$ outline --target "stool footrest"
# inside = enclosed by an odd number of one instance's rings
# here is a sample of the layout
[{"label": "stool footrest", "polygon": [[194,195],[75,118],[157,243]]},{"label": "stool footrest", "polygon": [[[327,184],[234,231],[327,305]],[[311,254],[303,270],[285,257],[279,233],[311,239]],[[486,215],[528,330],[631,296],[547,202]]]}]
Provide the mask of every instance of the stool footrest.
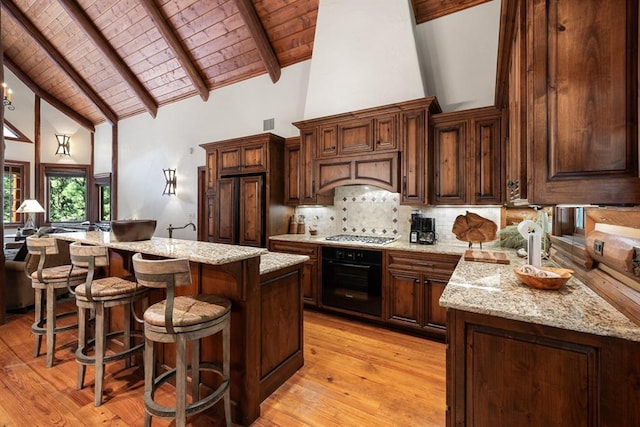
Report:
[{"label": "stool footrest", "polygon": [[[84,347],[78,347],[75,353],[75,355],[77,362],[86,365],[95,365],[95,356],[88,356],[86,352],[95,346],[95,339],[91,339]],[[135,345],[126,350],[117,353],[106,355],[104,357],[104,364],[119,360],[129,358],[134,353],[140,351],[144,348],[144,341]],[[124,331],[114,331],[106,334],[106,341],[113,339],[119,336],[124,336]],[[130,334],[131,337],[143,338],[143,331],[131,331]]]},{"label": "stool footrest", "polygon": [[[31,329],[34,334],[41,335],[46,335],[46,319],[43,319],[39,322],[33,322]],[[64,332],[70,330],[78,328],[78,323],[68,325],[60,326],[56,326],[54,329],[54,333]],[[76,311],[71,311],[67,312],[61,313],[56,314],[55,319],[57,320],[63,318],[77,315]]]},{"label": "stool footrest", "polygon": [[[200,363],[200,371],[207,371],[216,373],[223,379],[222,383],[209,395],[186,406],[186,416],[195,414],[205,410],[211,407],[224,397],[224,392],[228,389],[230,383],[230,379],[224,379],[222,368],[218,364],[207,362]],[[161,406],[154,401],[153,397],[157,388],[175,376],[177,370],[174,368],[160,375],[155,379],[151,393],[145,393],[144,400],[146,411],[153,416],[164,418],[176,418],[176,409],[172,407]],[[186,368],[191,371],[191,364]]]}]

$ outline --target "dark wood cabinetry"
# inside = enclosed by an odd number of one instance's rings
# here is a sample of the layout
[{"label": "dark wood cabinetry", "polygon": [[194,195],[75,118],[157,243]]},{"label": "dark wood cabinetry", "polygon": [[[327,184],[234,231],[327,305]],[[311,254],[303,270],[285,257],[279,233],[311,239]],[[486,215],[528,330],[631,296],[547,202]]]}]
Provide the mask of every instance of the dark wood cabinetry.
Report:
[{"label": "dark wood cabinetry", "polygon": [[615,338],[597,336],[456,310],[448,310],[447,388],[447,425],[451,427],[464,425],[469,427],[490,426],[633,426],[640,419],[638,382],[640,367],[637,361],[640,344]]},{"label": "dark wood cabinetry", "polygon": [[419,330],[444,338],[446,330],[446,309],[439,305],[439,299],[460,258],[456,255],[437,254],[433,253],[425,254],[413,252],[397,251],[386,251],[387,275],[386,289],[387,323]]},{"label": "dark wood cabinetry", "polygon": [[502,131],[501,126],[502,112],[491,107],[435,115],[432,120],[433,124],[433,134],[432,153],[433,159],[432,188],[432,199],[435,204],[500,204],[502,200]]},{"label": "dark wood cabinetry", "polygon": [[300,129],[301,137],[300,169],[301,173],[302,197],[299,203],[308,204],[318,203],[319,194],[325,194],[340,185],[359,184],[373,185],[402,194],[401,203],[406,204],[426,204],[426,157],[429,133],[428,128],[431,115],[441,111],[435,98],[431,97],[294,123]]},{"label": "dark wood cabinetry", "polygon": [[319,299],[319,264],[318,255],[319,247],[314,244],[310,244],[276,241],[270,241],[269,246],[269,250],[273,252],[279,252],[296,254],[309,256],[309,260],[304,263],[302,273],[301,282],[303,293],[303,300],[306,305],[317,306]]},{"label": "dark wood cabinetry", "polygon": [[213,242],[265,247],[268,236],[287,233],[288,227],[288,219],[294,209],[285,206],[284,155],[284,139],[276,135],[266,133],[247,137],[209,143],[201,145],[206,151],[207,164],[206,171],[207,188],[206,192],[207,218],[208,229],[206,234],[209,240]]},{"label": "dark wood cabinetry", "polygon": [[[517,183],[522,189],[522,160],[517,158],[527,154],[528,187],[526,196],[529,202],[539,204],[573,203],[616,204],[640,204],[640,181],[638,174],[638,2],[634,0],[616,0],[604,2],[596,0],[535,0],[518,2],[510,55],[510,68],[507,73],[509,102],[509,153],[516,156],[509,169],[507,183],[512,190]],[[526,104],[526,116],[522,111]]]}]

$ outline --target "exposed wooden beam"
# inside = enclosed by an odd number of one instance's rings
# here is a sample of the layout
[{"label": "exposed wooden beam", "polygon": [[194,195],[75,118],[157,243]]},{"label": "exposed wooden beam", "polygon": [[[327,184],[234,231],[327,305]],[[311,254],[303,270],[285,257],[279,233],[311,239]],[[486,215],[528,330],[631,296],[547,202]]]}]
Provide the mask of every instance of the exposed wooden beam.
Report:
[{"label": "exposed wooden beam", "polygon": [[98,49],[111,64],[139,99],[145,106],[148,112],[155,118],[157,114],[158,105],[150,94],[96,26],[90,19],[85,12],[76,1],[70,0],[58,0],[61,6],[68,12],[71,17],[79,26]]},{"label": "exposed wooden beam", "polygon": [[4,64],[37,96],[41,98],[72,119],[91,132],[95,132],[95,127],[91,120],[81,115],[60,100],[43,89],[38,85],[25,73],[7,56],[3,55]]},{"label": "exposed wooden beam", "polygon": [[270,76],[273,83],[275,83],[279,80],[281,73],[281,69],[277,57],[263,27],[259,17],[251,1],[252,0],[235,0],[239,11],[257,47],[260,56]]},{"label": "exposed wooden beam", "polygon": [[153,0],[141,0],[142,4],[153,21],[155,25],[172,51],[178,61],[184,69],[203,101],[207,101],[209,96],[209,88],[184,47],[167,21]]},{"label": "exposed wooden beam", "polygon": [[1,4],[3,9],[13,17],[17,22],[34,41],[39,44],[45,54],[69,77],[79,90],[83,92],[94,104],[108,121],[112,123],[117,122],[118,118],[116,114],[107,104],[79,74],[63,56],[42,34],[35,26],[14,3],[12,0],[2,0]]}]

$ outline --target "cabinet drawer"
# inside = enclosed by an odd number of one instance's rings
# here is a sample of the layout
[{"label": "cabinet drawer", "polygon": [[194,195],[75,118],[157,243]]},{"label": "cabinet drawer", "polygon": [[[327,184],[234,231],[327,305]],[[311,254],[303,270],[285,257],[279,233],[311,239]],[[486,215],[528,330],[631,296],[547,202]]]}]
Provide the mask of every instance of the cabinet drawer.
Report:
[{"label": "cabinet drawer", "polygon": [[429,274],[429,277],[438,278],[446,280],[450,277],[460,259],[459,255],[437,254],[422,254],[414,252],[404,251],[387,251],[387,267],[390,268]]},{"label": "cabinet drawer", "polygon": [[270,241],[270,251],[274,252],[293,253],[293,254],[306,255],[312,258],[317,258],[317,247],[314,245],[298,244],[289,242],[275,241]]}]

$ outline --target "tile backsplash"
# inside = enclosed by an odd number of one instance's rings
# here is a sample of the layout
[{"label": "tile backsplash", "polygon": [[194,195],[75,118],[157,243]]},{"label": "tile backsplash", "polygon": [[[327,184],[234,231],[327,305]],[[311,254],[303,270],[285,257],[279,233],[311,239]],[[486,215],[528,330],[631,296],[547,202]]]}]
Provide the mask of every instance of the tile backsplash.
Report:
[{"label": "tile backsplash", "polygon": [[[341,234],[357,234],[390,236],[409,239],[411,212],[418,210],[415,206],[400,205],[400,195],[371,186],[355,185],[339,187],[335,189],[334,205],[320,207],[304,206],[296,208],[296,215],[305,215],[306,233],[310,224],[317,223],[318,233],[322,235]],[[419,210],[423,215],[436,218],[436,230],[438,241],[444,243],[451,243],[458,242],[451,230],[456,217],[470,211],[492,220],[500,225],[501,207],[458,206],[452,207],[440,207],[422,206]]]}]

